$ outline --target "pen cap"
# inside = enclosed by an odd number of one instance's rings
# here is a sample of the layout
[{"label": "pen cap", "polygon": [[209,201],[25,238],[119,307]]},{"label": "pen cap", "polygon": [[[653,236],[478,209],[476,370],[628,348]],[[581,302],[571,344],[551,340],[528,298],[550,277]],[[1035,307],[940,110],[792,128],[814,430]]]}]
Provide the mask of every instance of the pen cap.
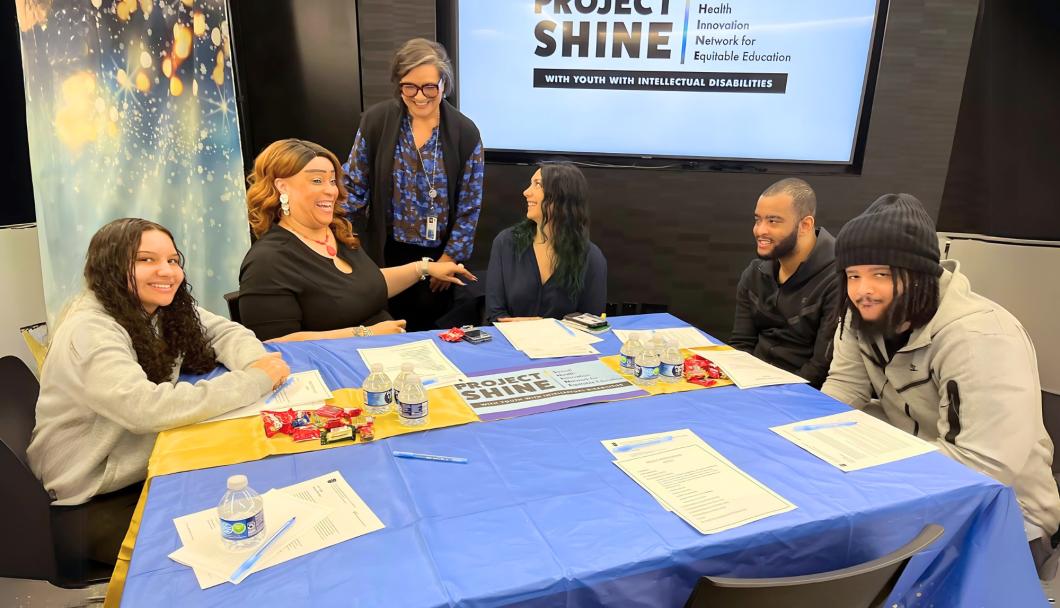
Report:
[{"label": "pen cap", "polygon": [[227,485],[228,490],[235,491],[241,490],[247,487],[248,481],[246,475],[233,475],[228,478]]}]

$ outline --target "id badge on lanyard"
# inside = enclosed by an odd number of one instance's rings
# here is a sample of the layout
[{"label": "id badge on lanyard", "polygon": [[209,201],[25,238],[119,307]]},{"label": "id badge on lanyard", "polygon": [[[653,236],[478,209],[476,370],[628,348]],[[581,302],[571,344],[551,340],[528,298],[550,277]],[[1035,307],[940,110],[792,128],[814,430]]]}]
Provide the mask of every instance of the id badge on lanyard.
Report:
[{"label": "id badge on lanyard", "polygon": [[426,239],[432,241],[437,240],[438,236],[438,220],[437,216],[430,216],[426,218]]}]

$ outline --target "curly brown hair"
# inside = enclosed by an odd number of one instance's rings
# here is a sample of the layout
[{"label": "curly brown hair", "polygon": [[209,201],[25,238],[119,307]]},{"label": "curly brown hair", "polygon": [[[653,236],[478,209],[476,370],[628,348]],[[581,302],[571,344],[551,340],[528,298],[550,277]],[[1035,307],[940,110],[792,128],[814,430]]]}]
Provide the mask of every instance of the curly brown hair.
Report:
[{"label": "curly brown hair", "polygon": [[[175,243],[171,232],[160,224],[139,218],[123,218],[111,222],[99,229],[90,240],[84,271],[87,285],[108,313],[128,332],[139,363],[150,381],[160,383],[169,381],[177,358],[182,357],[181,372],[201,374],[208,372],[217,366],[216,353],[209,344],[187,279],[178,286],[171,304],[158,307],[154,315],[147,314],[136,291],[135,262],[143,233],[152,230],[163,232]],[[185,264],[183,254],[177,249],[181,267]],[[157,331],[153,322],[154,317],[158,318]]]},{"label": "curly brown hair", "polygon": [[316,157],[326,157],[334,167],[339,194],[330,226],[337,239],[353,249],[359,248],[359,241],[353,231],[352,224],[343,216],[348,215],[347,197],[348,193],[343,184],[344,173],[340,162],[332,152],[313,142],[291,138],[272,142],[255,159],[253,171],[247,178],[247,201],[249,222],[256,237],[262,237],[280,218],[279,192],[275,186],[275,180],[294,176]]}]

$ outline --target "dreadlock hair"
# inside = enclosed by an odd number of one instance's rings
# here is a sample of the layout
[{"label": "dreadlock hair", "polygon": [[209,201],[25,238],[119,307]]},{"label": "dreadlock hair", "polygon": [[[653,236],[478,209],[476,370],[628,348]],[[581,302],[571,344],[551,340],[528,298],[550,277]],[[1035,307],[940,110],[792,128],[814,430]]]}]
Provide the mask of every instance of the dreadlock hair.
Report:
[{"label": "dreadlock hair", "polygon": [[[932,273],[919,272],[897,267],[891,267],[892,291],[893,299],[879,325],[883,327],[887,337],[894,335],[899,327],[906,322],[910,322],[910,330],[924,326],[931,320],[938,310],[940,297],[939,277]],[[850,313],[851,327],[859,333],[866,324],[844,287],[839,292],[840,303],[838,309],[840,336],[842,338],[846,313]],[[841,272],[841,283],[845,286],[846,279],[845,268]]]},{"label": "dreadlock hair", "polygon": [[[554,272],[558,282],[575,302],[584,286],[584,272],[586,267],[589,247],[589,229],[588,184],[582,172],[571,162],[543,162],[536,165],[540,171],[544,197],[541,205],[542,226],[548,226],[548,239],[552,241],[552,248],[555,253]],[[528,218],[513,226],[513,240],[515,250],[521,252],[530,247],[537,231],[537,224]]]},{"label": "dreadlock hair", "polygon": [[[192,373],[207,373],[217,366],[216,354],[206,339],[205,330],[198,315],[190,284],[185,279],[177,287],[171,305],[158,307],[154,315],[147,314],[136,291],[135,262],[143,233],[152,230],[163,232],[173,241],[172,233],[160,224],[139,218],[125,218],[113,221],[99,229],[91,239],[84,269],[86,284],[104,308],[129,334],[138,362],[151,382],[160,383],[169,381],[177,358],[182,356],[181,371]],[[182,269],[185,259],[178,249]],[[157,316],[157,332],[152,321]]]}]

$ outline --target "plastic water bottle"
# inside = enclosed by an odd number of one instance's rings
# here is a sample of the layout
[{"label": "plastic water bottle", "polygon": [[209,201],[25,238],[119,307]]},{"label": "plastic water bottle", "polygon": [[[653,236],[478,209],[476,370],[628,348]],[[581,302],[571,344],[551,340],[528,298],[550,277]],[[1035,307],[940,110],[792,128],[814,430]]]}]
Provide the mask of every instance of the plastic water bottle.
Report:
[{"label": "plastic water bottle", "polygon": [[381,415],[390,411],[393,397],[393,386],[389,378],[384,372],[382,364],[373,364],[371,368],[371,372],[364,382],[362,387],[366,411],[373,415]]},{"label": "plastic water bottle", "polygon": [[659,377],[663,382],[674,383],[681,381],[683,379],[684,365],[684,358],[676,344],[671,342],[667,342],[661,357],[660,366]]},{"label": "plastic water bottle", "polygon": [[428,399],[420,378],[415,373],[410,373],[404,383],[400,387],[400,392],[396,402],[400,424],[406,426],[421,426],[428,423]]},{"label": "plastic water bottle", "polygon": [[396,406],[401,388],[410,376],[414,374],[414,365],[411,363],[402,363],[401,370],[393,380],[393,394],[392,392],[393,402]]},{"label": "plastic water bottle", "polygon": [[263,500],[260,495],[248,486],[247,476],[243,475],[233,475],[228,478],[226,491],[217,508],[223,544],[230,551],[242,551],[252,549],[260,545],[266,539]]},{"label": "plastic water bottle", "polygon": [[620,366],[630,373],[634,373],[635,359],[641,351],[643,347],[639,339],[633,334],[622,346],[620,352]]},{"label": "plastic water bottle", "polygon": [[637,355],[634,366],[634,383],[641,385],[649,385],[654,384],[659,374],[660,360],[658,353],[650,348],[646,348]]}]

